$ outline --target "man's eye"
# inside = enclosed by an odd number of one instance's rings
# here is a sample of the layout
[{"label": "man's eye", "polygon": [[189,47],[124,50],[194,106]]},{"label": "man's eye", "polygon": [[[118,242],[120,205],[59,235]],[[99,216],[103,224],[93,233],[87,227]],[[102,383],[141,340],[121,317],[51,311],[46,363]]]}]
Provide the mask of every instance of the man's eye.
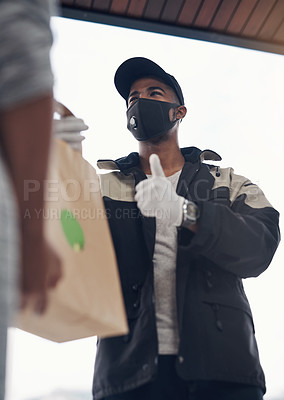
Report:
[{"label": "man's eye", "polygon": [[135,97],[131,97],[128,101],[129,104],[138,99],[136,98],[138,97],[133,96]]},{"label": "man's eye", "polygon": [[163,94],[161,92],[157,91],[153,91],[152,93],[151,91],[151,96],[156,96],[157,95],[161,96]]}]

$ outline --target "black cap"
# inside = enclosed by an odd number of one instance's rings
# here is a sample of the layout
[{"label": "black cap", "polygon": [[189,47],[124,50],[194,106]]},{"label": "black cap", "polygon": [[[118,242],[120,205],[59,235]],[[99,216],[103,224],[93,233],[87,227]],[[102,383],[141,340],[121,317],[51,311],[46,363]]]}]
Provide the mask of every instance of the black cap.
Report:
[{"label": "black cap", "polygon": [[158,65],[152,61],[146,58],[140,57],[134,57],[136,58],[131,58],[122,63],[118,68],[115,74],[114,81],[116,88],[120,94],[127,102],[131,86],[138,79],[150,76],[157,77],[173,89],[177,96],[182,106],[184,104],[184,100],[181,88],[175,78],[171,75],[167,73]]}]

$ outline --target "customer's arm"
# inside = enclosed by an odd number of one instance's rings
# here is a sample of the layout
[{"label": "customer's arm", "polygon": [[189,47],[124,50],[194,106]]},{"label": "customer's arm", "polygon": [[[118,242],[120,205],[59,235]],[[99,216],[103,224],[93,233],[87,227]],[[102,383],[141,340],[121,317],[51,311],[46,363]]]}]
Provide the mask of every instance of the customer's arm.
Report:
[{"label": "customer's arm", "polygon": [[43,220],[42,216],[44,191],[43,182],[46,176],[51,130],[53,107],[51,93],[34,100],[23,103],[0,114],[0,120],[1,142],[14,186],[19,207],[19,218],[22,237],[22,254],[21,287],[23,295],[36,296],[36,306],[40,311],[45,307],[46,299],[46,289],[55,285],[60,277],[60,263],[55,254],[48,248],[43,236]]}]

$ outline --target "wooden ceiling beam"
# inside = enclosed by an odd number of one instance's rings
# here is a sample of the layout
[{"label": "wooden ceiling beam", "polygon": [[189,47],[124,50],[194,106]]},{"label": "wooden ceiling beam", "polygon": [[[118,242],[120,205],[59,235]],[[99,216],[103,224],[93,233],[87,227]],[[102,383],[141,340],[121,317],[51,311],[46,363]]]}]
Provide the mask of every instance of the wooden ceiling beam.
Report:
[{"label": "wooden ceiling beam", "polygon": [[202,5],[195,20],[194,21],[194,25],[197,27],[201,27],[205,28],[209,26],[214,17],[219,5],[220,5],[221,0],[205,0]]},{"label": "wooden ceiling beam", "polygon": [[131,17],[142,18],[143,18],[145,8],[147,1],[148,0],[131,0],[131,1],[128,8],[127,15]]},{"label": "wooden ceiling beam", "polygon": [[223,0],[223,1],[218,10],[210,26],[212,29],[217,30],[225,30],[226,28],[229,24],[233,16],[235,11],[239,5],[240,1],[232,0]]},{"label": "wooden ceiling beam", "polygon": [[83,8],[91,8],[92,2],[92,0],[76,0],[75,2],[76,6]]},{"label": "wooden ceiling beam", "polygon": [[264,23],[265,23],[266,19],[277,1],[278,0],[259,0],[259,1],[255,8],[246,25],[243,30],[242,34],[245,36],[253,36],[257,35]]},{"label": "wooden ceiling beam", "polygon": [[[159,1],[159,6],[152,15],[159,14],[158,18],[151,20],[145,18],[146,10],[150,3],[150,0],[148,0],[144,13],[145,19],[141,18],[132,18],[128,17],[124,14],[120,15],[112,13],[107,10],[104,11],[84,8],[80,9],[74,6],[62,6],[62,16],[64,17],[122,27],[182,37],[230,45],[280,54],[284,54],[284,21],[282,21],[272,39],[270,40],[263,40],[257,36],[248,37],[240,34],[240,31],[235,34],[225,31],[217,31],[207,27],[198,27],[194,26],[194,20],[190,26],[182,26],[175,23],[167,23],[160,20],[160,16],[164,9],[165,2],[161,0],[155,0],[155,6]],[[229,25],[233,25],[233,21],[241,6],[246,3],[252,5],[254,0],[242,0],[235,12]],[[274,7],[272,7],[266,16],[260,28],[263,30],[272,15]],[[241,20],[243,25],[246,17],[250,20],[249,17],[253,16],[256,6],[248,16],[244,13],[245,17]],[[103,6],[98,0],[94,0],[93,7]],[[216,9],[214,14],[212,9],[211,14],[218,15],[218,10],[222,9],[219,2],[220,7]],[[186,1],[181,12],[183,12],[185,6],[190,3]],[[130,10],[131,2],[130,2],[126,11],[126,13]],[[108,4],[108,0],[103,0]],[[272,0],[264,0],[269,2]]]},{"label": "wooden ceiling beam", "polygon": [[202,0],[186,0],[181,11],[177,21],[178,24],[188,26],[192,25],[194,19],[195,19],[199,9],[200,9],[202,2]]},{"label": "wooden ceiling beam", "polygon": [[149,1],[146,7],[144,14],[145,19],[159,20],[166,1],[167,0],[156,0],[154,1]]},{"label": "wooden ceiling beam", "polygon": [[[278,43],[283,43],[284,31],[284,20],[282,23],[275,34],[273,38],[274,40],[280,42]],[[282,54],[284,54],[283,52]]]},{"label": "wooden ceiling beam", "polygon": [[110,11],[111,13],[124,15],[125,14],[129,4],[129,0],[112,0],[111,6],[110,7]]},{"label": "wooden ceiling beam", "polygon": [[166,3],[161,15],[161,21],[170,22],[176,22],[176,21],[181,10],[184,2],[184,0],[168,0],[167,3]]},{"label": "wooden ceiling beam", "polygon": [[258,0],[242,0],[239,4],[227,28],[227,31],[232,34],[237,34],[241,32],[246,24],[250,16],[257,4]]},{"label": "wooden ceiling beam", "polygon": [[97,11],[108,11],[110,7],[111,1],[112,0],[94,0],[93,3],[92,8]]},{"label": "wooden ceiling beam", "polygon": [[259,37],[263,39],[272,39],[278,30],[281,25],[284,21],[284,0],[279,0],[275,5],[273,9],[264,24],[260,32],[259,33]]}]

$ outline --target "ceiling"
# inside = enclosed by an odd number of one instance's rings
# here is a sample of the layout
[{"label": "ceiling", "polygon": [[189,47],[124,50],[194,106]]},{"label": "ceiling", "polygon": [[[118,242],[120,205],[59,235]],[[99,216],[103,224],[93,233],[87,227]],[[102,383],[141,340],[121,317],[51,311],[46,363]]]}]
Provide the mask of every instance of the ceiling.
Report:
[{"label": "ceiling", "polygon": [[60,0],[61,10],[61,15],[65,17],[142,30],[231,45],[280,54],[284,54],[284,0]]}]

